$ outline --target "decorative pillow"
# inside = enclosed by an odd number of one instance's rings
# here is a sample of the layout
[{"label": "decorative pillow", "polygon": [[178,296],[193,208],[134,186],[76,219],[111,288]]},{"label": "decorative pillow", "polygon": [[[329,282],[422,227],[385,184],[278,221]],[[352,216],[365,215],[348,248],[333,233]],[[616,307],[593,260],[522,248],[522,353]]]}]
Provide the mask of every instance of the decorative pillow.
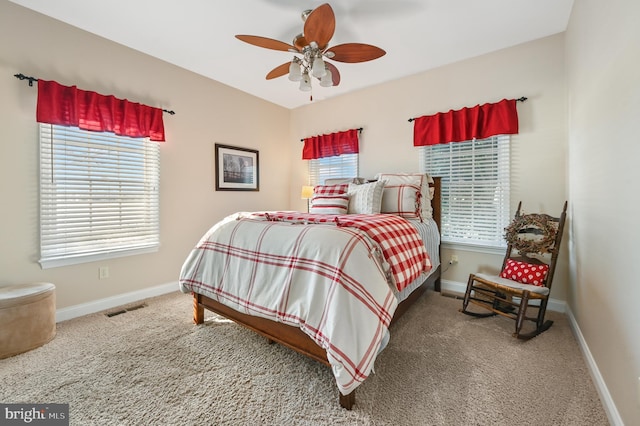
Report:
[{"label": "decorative pillow", "polygon": [[348,193],[350,196],[348,211],[349,214],[379,214],[381,210],[382,195],[385,183],[385,181],[380,180],[373,182],[359,185],[350,183]]},{"label": "decorative pillow", "polygon": [[329,185],[316,185],[314,188],[314,195],[336,195],[347,194],[349,187],[349,183],[341,183],[343,184]]},{"label": "decorative pillow", "polygon": [[380,173],[375,177],[379,180],[387,180],[387,185],[402,185],[400,184],[416,185],[420,187],[420,200],[421,218],[423,219],[433,217],[433,212],[430,199],[433,199],[434,193],[434,189],[428,185],[433,182],[433,178],[428,173],[415,173]]},{"label": "decorative pillow", "polygon": [[348,194],[344,194],[340,195],[316,195],[312,198],[309,213],[316,214],[347,214],[348,210],[349,200],[350,198]]},{"label": "decorative pillow", "polygon": [[526,262],[522,262],[511,259],[508,259],[503,270],[500,275],[500,277],[526,284],[530,284],[538,286],[542,286],[545,278],[549,269],[549,266],[545,264],[531,264]]},{"label": "decorative pillow", "polygon": [[384,186],[381,207],[381,213],[385,213],[394,214],[409,219],[421,219],[421,187],[417,185],[407,184],[387,184]]}]

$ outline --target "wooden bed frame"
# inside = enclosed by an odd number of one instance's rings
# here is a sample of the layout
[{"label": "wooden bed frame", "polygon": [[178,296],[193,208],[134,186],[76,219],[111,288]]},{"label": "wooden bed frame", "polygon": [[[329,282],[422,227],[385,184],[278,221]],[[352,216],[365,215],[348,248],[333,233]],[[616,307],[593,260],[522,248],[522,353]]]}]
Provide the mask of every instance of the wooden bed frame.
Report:
[{"label": "wooden bed frame", "polygon": [[[326,351],[319,346],[306,334],[296,327],[259,317],[248,315],[237,311],[201,294],[193,293],[193,321],[197,324],[204,324],[204,308],[210,310],[262,335],[268,339],[269,343],[277,342],[330,367],[326,354]],[[395,323],[410,307],[413,303],[423,295],[428,287],[434,286],[435,291],[440,291],[440,283],[441,269],[439,265],[422,285],[415,290],[404,300],[398,306],[392,319],[391,324]],[[436,177],[434,185],[435,192],[432,202],[434,219],[440,229],[441,224],[440,179]],[[355,390],[346,396],[339,393],[339,404],[350,411],[355,401]]]}]

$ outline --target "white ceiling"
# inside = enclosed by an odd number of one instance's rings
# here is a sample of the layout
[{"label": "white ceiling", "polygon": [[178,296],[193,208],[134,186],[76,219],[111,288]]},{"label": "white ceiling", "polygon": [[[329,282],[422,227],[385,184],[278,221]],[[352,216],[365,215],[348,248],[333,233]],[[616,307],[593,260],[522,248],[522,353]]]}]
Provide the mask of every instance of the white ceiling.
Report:
[{"label": "white ceiling", "polygon": [[[266,73],[277,66],[291,60],[292,53],[261,48],[236,40],[235,34],[259,35],[291,43],[294,36],[302,31],[303,22],[300,16],[303,10],[314,8],[327,1],[309,0],[82,0],[10,0],[13,2],[90,32],[288,108],[309,104],[309,93],[299,91],[296,83],[290,82],[285,76],[271,80],[265,80]],[[566,27],[574,0],[336,0],[330,3],[336,15],[336,30],[329,46],[352,42],[374,44],[388,53],[379,59],[363,63],[350,64],[334,62],[341,74],[341,84],[336,87],[325,88],[313,84],[313,102],[428,70],[433,68],[564,31]]]}]

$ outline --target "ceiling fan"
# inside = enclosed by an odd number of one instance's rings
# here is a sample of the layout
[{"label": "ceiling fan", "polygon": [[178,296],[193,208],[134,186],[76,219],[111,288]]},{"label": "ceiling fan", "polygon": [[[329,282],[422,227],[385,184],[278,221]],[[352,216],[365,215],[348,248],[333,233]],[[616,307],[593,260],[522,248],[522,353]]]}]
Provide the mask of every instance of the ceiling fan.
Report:
[{"label": "ceiling fan", "polygon": [[337,86],[340,82],[340,74],[335,65],[325,59],[347,63],[357,63],[373,60],[381,57],[386,54],[384,50],[372,45],[360,43],[347,43],[329,47],[328,45],[335,32],[335,15],[330,5],[326,3],[312,10],[306,10],[301,14],[304,22],[303,32],[295,37],[291,44],[265,37],[249,35],[236,35],[235,37],[244,42],[260,47],[275,50],[291,52],[302,57],[294,56],[293,61],[277,66],[266,75],[267,80],[273,79],[289,74],[289,80],[300,82],[300,91],[311,91],[311,77],[317,78],[320,82],[320,86],[326,87]]}]

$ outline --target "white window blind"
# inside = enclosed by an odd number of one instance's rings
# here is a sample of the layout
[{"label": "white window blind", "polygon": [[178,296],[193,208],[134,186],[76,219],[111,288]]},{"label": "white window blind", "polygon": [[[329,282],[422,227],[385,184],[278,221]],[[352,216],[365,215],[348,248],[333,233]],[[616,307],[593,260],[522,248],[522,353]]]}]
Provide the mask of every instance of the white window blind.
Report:
[{"label": "white window blind", "polygon": [[423,171],[442,178],[442,242],[494,247],[505,247],[504,228],[508,225],[510,218],[509,208],[510,204],[509,136],[496,136],[487,139],[426,146],[421,149]]},{"label": "white window blind", "polygon": [[343,154],[343,155],[328,157],[317,159],[309,160],[309,184],[313,186],[324,183],[326,179],[339,178],[352,178],[358,176],[358,154]]},{"label": "white window blind", "polygon": [[159,144],[146,139],[122,137],[111,133],[89,132],[74,127],[40,124],[40,230],[41,266],[46,268],[158,250],[159,242]]}]

